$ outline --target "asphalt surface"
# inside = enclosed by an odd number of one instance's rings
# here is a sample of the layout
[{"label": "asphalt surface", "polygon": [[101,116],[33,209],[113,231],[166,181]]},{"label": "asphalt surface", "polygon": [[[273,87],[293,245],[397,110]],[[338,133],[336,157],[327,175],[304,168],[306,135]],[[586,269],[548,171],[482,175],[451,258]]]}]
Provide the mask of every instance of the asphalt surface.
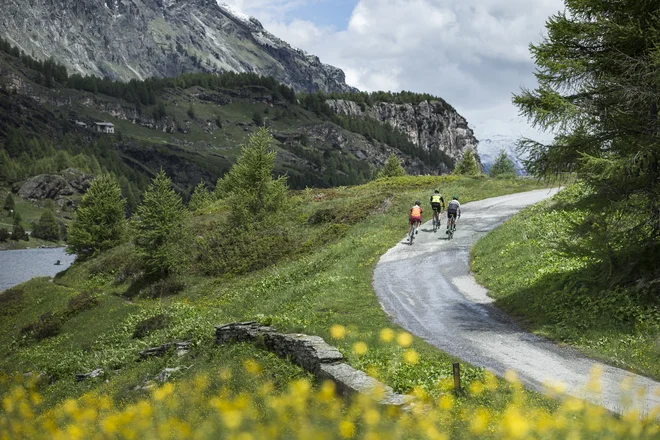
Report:
[{"label": "asphalt surface", "polygon": [[[446,215],[443,215],[443,227],[433,234],[431,220],[422,225],[413,245],[409,245],[405,238],[381,257],[375,269],[373,284],[383,308],[396,323],[442,350],[475,366],[483,367],[500,376],[512,369],[527,387],[543,391],[548,383],[563,383],[567,394],[589,400],[615,412],[623,412],[625,408],[622,403],[624,396],[621,385],[625,379],[632,382],[633,390],[645,389],[647,394],[634,405],[642,414],[660,406],[660,383],[644,377],[589,359],[572,349],[560,346],[520,329],[508,316],[493,305],[493,300],[487,296],[487,290],[477,283],[469,271],[469,250],[478,239],[501,224],[524,207],[540,202],[556,193],[557,189],[532,191],[488,199],[462,205],[462,214],[452,241],[445,239]],[[585,390],[594,365],[603,370],[600,379],[602,390],[598,395]],[[431,219],[430,208],[424,216]]]}]

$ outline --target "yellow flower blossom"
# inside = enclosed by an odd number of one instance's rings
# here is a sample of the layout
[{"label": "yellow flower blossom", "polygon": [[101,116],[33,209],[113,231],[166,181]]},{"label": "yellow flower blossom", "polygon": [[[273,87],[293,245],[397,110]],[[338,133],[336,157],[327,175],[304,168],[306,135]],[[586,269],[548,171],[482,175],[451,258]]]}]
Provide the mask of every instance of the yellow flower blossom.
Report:
[{"label": "yellow flower blossom", "polygon": [[479,408],[474,415],[470,424],[470,431],[476,434],[481,434],[485,432],[488,427],[488,423],[489,421],[490,415],[488,410],[483,408]]},{"label": "yellow flower blossom", "polygon": [[404,361],[409,364],[413,365],[418,363],[419,361],[419,356],[418,354],[415,350],[411,349],[404,352],[403,357]]},{"label": "yellow flower blossom", "polygon": [[375,425],[379,423],[380,419],[380,413],[375,409],[368,409],[364,414],[364,419],[366,424],[371,425]]},{"label": "yellow flower blossom", "polygon": [[384,342],[389,343],[393,341],[395,336],[395,335],[394,331],[390,328],[383,328],[380,332],[380,340]]},{"label": "yellow flower blossom", "polygon": [[354,423],[348,420],[344,420],[340,422],[339,427],[339,432],[342,438],[352,438],[355,434],[356,429]]},{"label": "yellow flower blossom", "polygon": [[410,333],[406,332],[401,332],[397,337],[397,342],[400,346],[405,347],[409,347],[413,342],[413,337]]},{"label": "yellow flower blossom", "polygon": [[358,355],[363,355],[367,353],[368,347],[366,343],[361,341],[357,342],[353,345],[353,352]]},{"label": "yellow flower blossom", "polygon": [[332,338],[335,339],[342,339],[344,338],[346,334],[346,330],[344,326],[338,324],[334,324],[330,329],[330,333]]}]

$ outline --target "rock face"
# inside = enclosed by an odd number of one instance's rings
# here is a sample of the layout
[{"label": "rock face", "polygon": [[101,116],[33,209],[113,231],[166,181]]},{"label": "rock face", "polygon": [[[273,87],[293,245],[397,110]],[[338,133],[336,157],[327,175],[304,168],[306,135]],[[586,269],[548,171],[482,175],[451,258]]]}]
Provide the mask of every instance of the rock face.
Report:
[{"label": "rock face", "polygon": [[480,165],[480,161],[477,151],[478,140],[476,139],[465,118],[446,102],[441,100],[423,101],[418,104],[400,104],[385,102],[380,102],[373,105],[361,107],[357,102],[343,100],[327,100],[326,102],[337,114],[362,118],[370,118],[389,124],[408,136],[412,143],[428,150],[438,149],[457,161],[462,159],[466,151],[473,151]]},{"label": "rock face", "polygon": [[25,199],[32,200],[39,200],[48,199],[59,200],[75,194],[83,194],[90,187],[93,176],[81,172],[75,169],[70,169],[63,170],[60,175],[38,175],[27,180],[21,187],[18,194]]},{"label": "rock face", "polygon": [[251,342],[260,343],[266,348],[282,357],[286,358],[314,374],[321,380],[330,380],[335,383],[339,392],[344,395],[359,393],[367,395],[384,405],[403,406],[410,404],[412,397],[395,393],[392,388],[383,384],[375,379],[343,362],[343,355],[334,347],[329,345],[321,337],[298,334],[282,334],[277,332],[271,327],[261,325],[255,322],[242,322],[222,325],[216,327],[216,343],[221,344],[236,342]]},{"label": "rock face", "polygon": [[354,89],[345,84],[345,75],[340,69],[324,64],[316,57],[294,48],[266,31],[256,19],[237,14],[213,0],[31,0],[28,6],[24,0],[0,0],[0,34],[29,54],[40,59],[52,57],[65,64],[70,73],[88,74],[122,80],[143,79],[152,76],[172,76],[191,71],[217,71],[252,72],[273,77],[300,91],[349,91]]}]

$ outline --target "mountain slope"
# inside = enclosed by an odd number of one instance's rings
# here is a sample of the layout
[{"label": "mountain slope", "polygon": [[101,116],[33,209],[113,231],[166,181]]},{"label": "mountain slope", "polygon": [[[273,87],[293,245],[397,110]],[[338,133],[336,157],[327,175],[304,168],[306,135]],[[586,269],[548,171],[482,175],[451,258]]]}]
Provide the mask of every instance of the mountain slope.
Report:
[{"label": "mountain slope", "polygon": [[324,64],[316,57],[294,48],[266,31],[256,19],[243,17],[211,0],[74,0],[32,0],[29,8],[23,0],[0,0],[0,7],[3,11],[0,21],[0,34],[27,53],[38,59],[54,58],[65,65],[70,72],[124,80],[175,76],[185,72],[198,71],[213,72],[218,71],[251,72],[269,76],[300,91],[349,91],[354,89],[346,85],[344,73],[340,69]]}]

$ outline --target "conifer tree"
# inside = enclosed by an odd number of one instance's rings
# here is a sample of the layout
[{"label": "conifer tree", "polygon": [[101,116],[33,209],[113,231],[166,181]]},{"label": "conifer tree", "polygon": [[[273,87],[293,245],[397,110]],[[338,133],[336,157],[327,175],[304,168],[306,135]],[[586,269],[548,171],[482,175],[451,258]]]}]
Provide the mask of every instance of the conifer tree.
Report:
[{"label": "conifer tree", "polygon": [[55,216],[51,210],[47,208],[41,216],[38,222],[36,223],[32,233],[34,237],[52,241],[58,241],[60,238],[60,227]]},{"label": "conifer tree", "polygon": [[[617,1],[565,0],[565,9],[550,18],[546,23],[547,35],[541,43],[529,46],[537,66],[538,87],[534,90],[523,89],[513,100],[522,113],[537,127],[555,134],[554,140],[548,144],[525,139],[519,147],[530,154],[525,166],[531,173],[541,176],[550,176],[566,172],[575,172],[602,196],[598,206],[609,205],[611,212],[617,204],[631,221],[619,220],[620,224],[630,224],[632,234],[640,234],[639,242],[649,249],[660,244],[660,124],[658,118],[660,107],[660,50],[660,17],[656,1],[624,0]],[[629,203],[642,197],[646,200],[643,207],[631,209]],[[626,241],[634,240],[629,234]]]},{"label": "conifer tree", "polygon": [[273,139],[267,128],[261,128],[249,137],[248,144],[242,147],[241,155],[226,175],[218,181],[216,192],[226,198],[232,208],[233,221],[242,224],[253,217],[262,218],[266,213],[275,212],[284,206],[287,192],[286,177],[282,176],[276,179],[272,178],[276,153],[269,149]]},{"label": "conifer tree", "polygon": [[516,168],[514,163],[508,156],[504,150],[502,149],[494,162],[491,166],[489,170],[489,175],[492,177],[511,175],[515,176],[516,172]]},{"label": "conifer tree", "polygon": [[395,154],[391,154],[386,161],[384,168],[378,173],[377,178],[388,177],[397,177],[406,175],[406,172],[403,167],[402,167],[398,158]]},{"label": "conifer tree", "polygon": [[67,240],[68,244],[67,252],[76,254],[78,259],[85,260],[101,252],[112,248],[124,242],[126,237],[125,202],[121,196],[121,189],[115,178],[108,174],[104,174],[94,179],[76,211],[75,218],[70,227]]},{"label": "conifer tree", "polygon": [[454,173],[463,175],[467,175],[472,176],[480,174],[479,168],[476,161],[474,154],[471,150],[465,152],[463,159],[457,164]]},{"label": "conifer tree", "polygon": [[148,273],[153,274],[166,275],[170,273],[185,261],[185,231],[188,220],[187,212],[183,205],[181,197],[173,190],[171,180],[162,169],[152,180],[152,183],[143,195],[143,200],[136,210],[134,223],[136,232],[135,246],[144,263]]},{"label": "conifer tree", "polygon": [[212,201],[212,197],[207,189],[203,179],[195,188],[190,200],[188,207],[191,212],[196,212],[196,211],[204,209],[208,207]]},{"label": "conifer tree", "polygon": [[11,193],[8,193],[7,198],[6,196],[5,202],[3,208],[5,210],[9,213],[15,209],[15,203],[13,197]]}]

